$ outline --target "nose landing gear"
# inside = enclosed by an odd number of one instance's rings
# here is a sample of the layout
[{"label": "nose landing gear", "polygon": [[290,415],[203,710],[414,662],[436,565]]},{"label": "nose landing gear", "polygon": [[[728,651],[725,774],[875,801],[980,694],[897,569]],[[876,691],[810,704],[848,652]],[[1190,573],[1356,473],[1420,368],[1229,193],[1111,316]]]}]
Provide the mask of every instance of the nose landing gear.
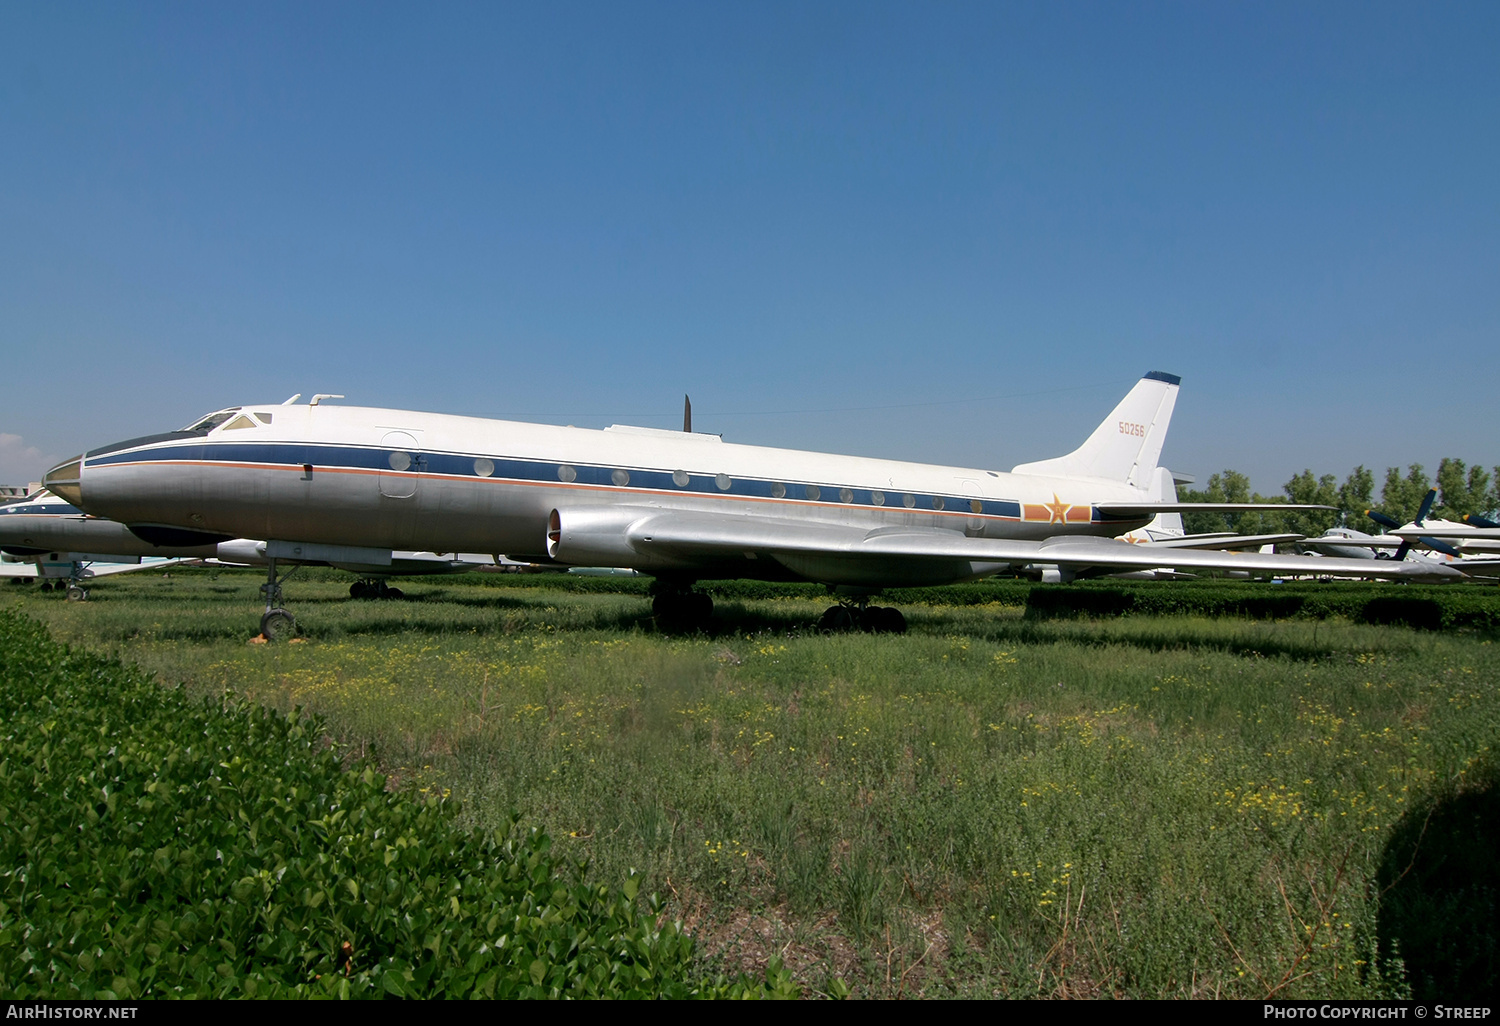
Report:
[{"label": "nose landing gear", "polygon": [[93,576],[93,571],[80,562],[76,561],[72,565],[66,583],[59,581],[54,587],[58,589],[66,588],[66,597],[69,602],[82,602],[87,600],[89,596],[89,591],[83,583]]},{"label": "nose landing gear", "polygon": [[269,642],[288,640],[296,634],[296,621],[291,612],[282,606],[283,600],[282,583],[292,575],[300,566],[278,577],[276,559],[268,559],[268,581],[260,587],[266,602],[266,610],[260,621],[261,635]]}]

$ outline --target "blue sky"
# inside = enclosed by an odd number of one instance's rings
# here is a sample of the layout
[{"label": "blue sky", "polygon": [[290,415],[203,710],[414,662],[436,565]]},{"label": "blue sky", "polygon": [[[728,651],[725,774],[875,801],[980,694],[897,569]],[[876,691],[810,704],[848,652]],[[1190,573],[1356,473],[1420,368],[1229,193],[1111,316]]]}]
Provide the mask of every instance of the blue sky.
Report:
[{"label": "blue sky", "polygon": [[0,6],[0,355],[7,385],[0,421],[0,484],[36,477],[51,461],[112,440],[179,425],[215,407],[316,392],[345,392],[350,402],[599,426],[616,421],[674,426],[690,392],[697,426],[739,441],[1001,468],[1071,450],[1145,370],[1184,376],[1165,462],[1200,477],[1233,466],[1269,492],[1305,466],[1323,473],[1457,457],[1497,465],[1494,391],[1500,353],[1500,5],[1490,4],[372,4],[11,4]]}]

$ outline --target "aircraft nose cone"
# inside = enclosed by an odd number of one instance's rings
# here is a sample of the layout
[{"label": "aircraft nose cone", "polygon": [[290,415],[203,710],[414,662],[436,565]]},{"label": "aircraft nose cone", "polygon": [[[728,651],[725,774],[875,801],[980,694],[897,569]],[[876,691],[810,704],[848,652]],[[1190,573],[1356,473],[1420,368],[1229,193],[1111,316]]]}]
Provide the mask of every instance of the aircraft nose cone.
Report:
[{"label": "aircraft nose cone", "polygon": [[57,465],[47,472],[43,479],[43,484],[46,489],[75,506],[82,507],[81,473],[82,455]]}]

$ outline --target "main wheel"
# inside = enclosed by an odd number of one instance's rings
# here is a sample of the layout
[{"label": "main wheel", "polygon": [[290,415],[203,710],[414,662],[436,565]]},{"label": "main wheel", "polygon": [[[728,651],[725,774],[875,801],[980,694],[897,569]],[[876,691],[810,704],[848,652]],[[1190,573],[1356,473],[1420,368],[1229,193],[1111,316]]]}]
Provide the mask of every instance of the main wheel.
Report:
[{"label": "main wheel", "polygon": [[398,588],[386,586],[383,590],[381,597],[389,599],[398,600],[404,598],[404,592]]},{"label": "main wheel", "polygon": [[854,617],[850,610],[843,606],[834,606],[826,610],[819,619],[818,629],[825,633],[842,633],[850,631],[855,625]]},{"label": "main wheel", "polygon": [[869,611],[868,624],[871,631],[875,633],[905,634],[907,630],[907,624],[904,616],[899,609],[888,607],[872,607]]},{"label": "main wheel", "polygon": [[705,630],[709,626],[713,612],[713,602],[711,596],[701,593],[693,593],[687,596],[686,608],[690,621],[696,630]]},{"label": "main wheel", "polygon": [[361,581],[356,581],[349,586],[349,594],[351,599],[360,600],[367,598],[367,586]]},{"label": "main wheel", "polygon": [[288,610],[280,608],[273,608],[265,613],[262,618],[260,624],[262,636],[272,642],[290,639],[296,633],[296,626],[294,617]]},{"label": "main wheel", "polygon": [[80,586],[76,585],[68,586],[67,593],[67,600],[71,602],[81,602],[86,600],[88,596],[88,591]]}]

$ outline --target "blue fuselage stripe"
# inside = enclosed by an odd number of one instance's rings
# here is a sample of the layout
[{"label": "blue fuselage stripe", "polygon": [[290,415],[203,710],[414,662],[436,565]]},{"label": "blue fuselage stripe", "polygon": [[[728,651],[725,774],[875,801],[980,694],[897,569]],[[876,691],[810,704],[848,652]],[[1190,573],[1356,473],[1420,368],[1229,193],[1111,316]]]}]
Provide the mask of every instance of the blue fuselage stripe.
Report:
[{"label": "blue fuselage stripe", "polygon": [[[940,511],[1020,521],[1022,505],[1016,501],[952,495],[915,495],[916,506],[905,507],[903,492],[884,492],[884,503],[874,501],[875,489],[825,484],[782,483],[783,495],[774,494],[778,483],[769,479],[734,478],[722,489],[715,475],[688,474],[686,484],[678,485],[672,471],[614,466],[575,464],[478,454],[408,452],[412,463],[402,472],[474,480],[492,479],[565,485],[569,483],[634,490],[791,500],[841,506]],[[88,458],[88,469],[123,464],[174,462],[203,462],[284,467],[299,470],[309,465],[317,469],[346,469],[392,473],[391,448],[303,443],[206,442],[152,447]],[[480,477],[475,467],[481,459],[493,465],[493,473]],[[628,474],[628,482],[622,486],[613,479],[619,470]],[[974,501],[981,502],[978,512],[971,508]],[[851,493],[847,502],[841,495],[842,490]]]}]

